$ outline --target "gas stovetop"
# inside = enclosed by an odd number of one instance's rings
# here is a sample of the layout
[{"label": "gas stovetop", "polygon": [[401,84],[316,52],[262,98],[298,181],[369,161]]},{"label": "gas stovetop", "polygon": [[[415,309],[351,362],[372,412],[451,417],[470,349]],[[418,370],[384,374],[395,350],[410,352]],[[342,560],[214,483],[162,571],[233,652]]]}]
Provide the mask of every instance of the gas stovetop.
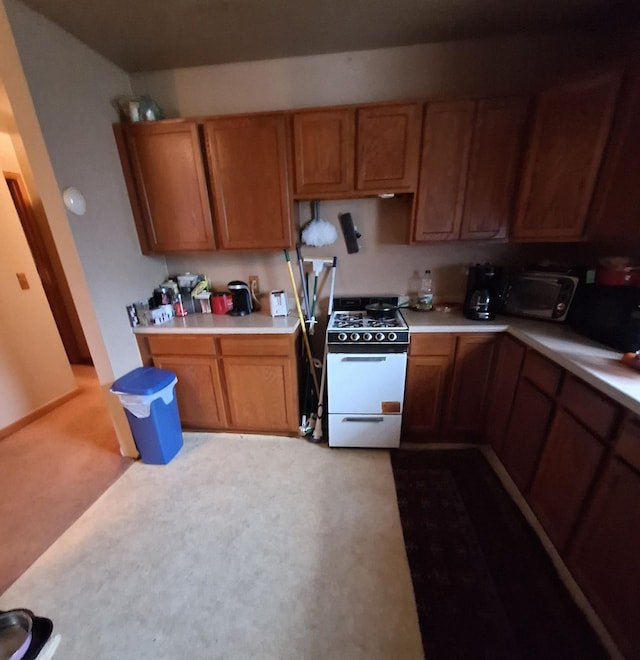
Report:
[{"label": "gas stovetop", "polygon": [[400,311],[396,309],[387,316],[382,318],[366,313],[365,306],[372,303],[383,303],[394,306],[398,304],[399,296],[372,296],[360,297],[336,298],[334,302],[334,311],[330,318],[327,329],[327,340],[329,351],[334,352],[344,350],[350,352],[399,352],[408,350],[409,332],[408,327]]},{"label": "gas stovetop", "polygon": [[390,329],[399,328],[406,329],[406,324],[397,311],[393,317],[387,317],[379,319],[371,317],[365,312],[335,312],[331,318],[331,328],[352,330],[373,328],[378,329]]}]

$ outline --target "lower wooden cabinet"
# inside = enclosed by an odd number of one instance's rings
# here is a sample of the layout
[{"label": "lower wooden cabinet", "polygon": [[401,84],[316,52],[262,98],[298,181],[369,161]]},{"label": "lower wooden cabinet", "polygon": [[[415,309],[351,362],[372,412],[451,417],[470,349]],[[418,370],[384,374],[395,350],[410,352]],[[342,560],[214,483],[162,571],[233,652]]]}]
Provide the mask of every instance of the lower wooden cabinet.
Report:
[{"label": "lower wooden cabinet", "polygon": [[425,333],[412,335],[409,351],[402,421],[403,426],[402,433],[403,440],[415,442],[434,441],[438,439],[441,428],[450,370],[454,355],[456,338],[454,334],[444,333]]},{"label": "lower wooden cabinet", "polygon": [[498,337],[497,354],[496,361],[489,394],[486,429],[486,437],[496,453],[501,457],[505,435],[511,412],[526,348],[518,341],[505,334]]},{"label": "lower wooden cabinet", "polygon": [[472,333],[461,335],[446,333],[426,333],[415,335],[411,338],[403,414],[403,440],[413,442],[446,441],[470,441],[479,439],[484,430],[485,411],[495,343],[495,333]]},{"label": "lower wooden cabinet", "polygon": [[153,359],[154,366],[172,371],[176,374],[178,381],[176,387],[176,395],[182,424],[186,427],[204,429],[221,429],[227,427],[227,421],[217,359],[205,356],[158,356]]},{"label": "lower wooden cabinet", "polygon": [[229,411],[229,428],[262,431],[296,431],[298,416],[296,374],[295,362],[287,357],[274,356],[268,357],[223,357],[222,364]]},{"label": "lower wooden cabinet", "polygon": [[623,654],[630,659],[640,657],[640,627],[637,622],[640,609],[640,492],[640,418],[630,419],[622,431],[615,446],[614,456],[605,469],[594,491],[594,495],[578,527],[575,539],[570,548],[567,561],[570,569],[615,639]]},{"label": "lower wooden cabinet", "polygon": [[458,336],[450,390],[445,413],[443,434],[448,440],[479,441],[484,437],[485,418],[496,340],[496,333],[469,333]]},{"label": "lower wooden cabinet", "polygon": [[559,409],[554,420],[528,498],[531,507],[547,532],[555,547],[562,553],[587,495],[604,454],[604,447],[598,439],[565,411]]},{"label": "lower wooden cabinet", "polygon": [[296,335],[247,335],[159,334],[140,339],[142,352],[150,355],[155,366],[175,372],[178,378],[176,393],[182,424],[185,428],[291,434],[298,434],[298,381]]},{"label": "lower wooden cabinet", "polygon": [[534,351],[529,351],[525,357],[514,400],[513,406],[502,447],[501,458],[508,472],[522,493],[526,495],[533,478],[555,408],[555,398],[562,375],[562,369]]},{"label": "lower wooden cabinet", "polygon": [[558,400],[558,406],[529,495],[529,503],[546,530],[557,549],[563,553],[590,491],[607,450],[607,446],[615,427],[619,412],[618,406],[608,399],[574,377],[568,375],[564,380]]}]

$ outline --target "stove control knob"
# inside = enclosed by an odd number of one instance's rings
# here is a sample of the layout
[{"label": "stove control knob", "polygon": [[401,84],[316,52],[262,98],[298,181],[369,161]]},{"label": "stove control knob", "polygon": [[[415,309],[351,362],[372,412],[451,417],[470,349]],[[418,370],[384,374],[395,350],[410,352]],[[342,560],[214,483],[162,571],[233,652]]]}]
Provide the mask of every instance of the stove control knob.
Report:
[{"label": "stove control knob", "polygon": [[384,333],[381,332],[377,332],[375,335],[375,339],[378,341],[382,341],[386,338],[385,337]]},{"label": "stove control knob", "polygon": [[363,339],[366,341],[371,341],[373,337],[373,336],[371,333],[367,332],[363,334]]},{"label": "stove control knob", "polygon": [[394,332],[390,332],[387,336],[388,341],[395,341],[397,338],[397,334]]},{"label": "stove control knob", "polygon": [[343,332],[340,332],[338,335],[338,340],[342,342],[347,340],[347,334]]},{"label": "stove control knob", "polygon": [[353,332],[352,334],[351,332],[350,339],[355,342],[359,340],[360,338],[360,337],[359,333]]}]

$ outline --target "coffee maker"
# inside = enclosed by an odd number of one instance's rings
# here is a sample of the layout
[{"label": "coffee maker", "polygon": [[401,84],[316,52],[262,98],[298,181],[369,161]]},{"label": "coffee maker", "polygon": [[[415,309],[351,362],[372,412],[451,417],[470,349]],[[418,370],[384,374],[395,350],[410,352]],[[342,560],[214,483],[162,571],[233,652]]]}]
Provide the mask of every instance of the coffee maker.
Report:
[{"label": "coffee maker", "polygon": [[463,313],[466,318],[473,320],[494,320],[502,298],[503,284],[503,270],[487,263],[482,265],[478,264],[469,267],[465,300],[463,307]]},{"label": "coffee maker", "polygon": [[243,316],[249,314],[253,311],[249,286],[245,282],[239,281],[230,281],[227,286],[232,296],[233,309],[228,313],[233,316]]}]

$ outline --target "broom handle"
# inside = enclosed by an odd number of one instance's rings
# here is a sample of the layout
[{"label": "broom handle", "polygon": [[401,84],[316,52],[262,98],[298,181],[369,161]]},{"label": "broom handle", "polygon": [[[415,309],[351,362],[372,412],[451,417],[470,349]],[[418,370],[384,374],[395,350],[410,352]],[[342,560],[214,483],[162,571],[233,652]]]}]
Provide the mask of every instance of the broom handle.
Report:
[{"label": "broom handle", "polygon": [[317,394],[320,389],[318,382],[312,354],[307,333],[305,321],[296,290],[295,280],[289,254],[287,248],[284,251],[293,290],[298,315],[302,328],[303,340],[309,363],[309,367]]},{"label": "broom handle", "polygon": [[335,280],[337,264],[337,257],[333,256],[333,260],[331,278],[330,290],[329,299],[328,316],[332,315],[333,309],[333,304],[334,292]]},{"label": "broom handle", "polygon": [[[322,427],[324,411],[324,393],[326,382],[327,360],[327,345],[325,341],[320,390],[318,398],[318,406],[315,425],[312,436],[316,440],[321,440],[323,436],[323,432]],[[337,264],[337,257],[334,256],[333,259],[328,309],[328,316],[332,315],[333,309],[334,288]]]},{"label": "broom handle", "polygon": [[301,284],[306,315],[308,319],[310,315],[309,299],[308,292],[305,281],[304,269],[300,246],[301,245],[297,244],[296,249],[301,280]]}]

